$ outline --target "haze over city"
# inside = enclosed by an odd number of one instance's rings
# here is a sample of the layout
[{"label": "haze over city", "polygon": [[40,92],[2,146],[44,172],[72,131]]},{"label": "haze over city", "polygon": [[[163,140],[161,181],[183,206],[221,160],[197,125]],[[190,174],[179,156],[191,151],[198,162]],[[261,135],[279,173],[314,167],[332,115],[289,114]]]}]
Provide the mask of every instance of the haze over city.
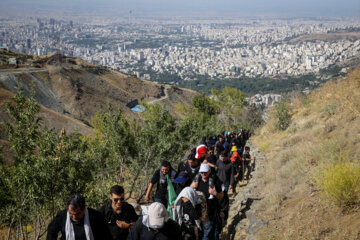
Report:
[{"label": "haze over city", "polygon": [[360,1],[356,0],[346,0],[342,1],[336,0],[304,0],[300,1],[286,0],[275,0],[271,1],[265,0],[225,0],[221,1],[213,0],[187,0],[177,1],[155,0],[123,0],[119,1],[113,0],[105,0],[101,1],[91,0],[66,0],[62,1],[46,0],[3,0],[0,12],[2,16],[24,13],[33,14],[46,14],[46,12],[80,15],[92,14],[108,16],[117,16],[125,14],[131,10],[134,15],[145,16],[158,16],[156,17],[170,16],[177,14],[184,16],[195,16],[199,17],[204,16],[232,17],[247,16],[271,15],[293,17],[308,16],[348,16],[355,17],[360,15]]}]

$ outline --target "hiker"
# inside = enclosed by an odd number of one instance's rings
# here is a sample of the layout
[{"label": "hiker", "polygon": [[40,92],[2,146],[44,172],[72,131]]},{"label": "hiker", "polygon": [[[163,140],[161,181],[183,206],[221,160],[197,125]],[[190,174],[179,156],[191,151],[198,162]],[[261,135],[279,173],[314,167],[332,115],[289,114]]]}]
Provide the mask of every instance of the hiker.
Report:
[{"label": "hiker", "polygon": [[221,135],[219,135],[218,138],[218,140],[215,145],[215,150],[214,152],[217,158],[218,160],[221,153],[224,149],[224,145],[223,147],[224,141],[224,137]]},{"label": "hiker", "polygon": [[101,213],[91,208],[86,207],[85,198],[78,194],[73,194],[75,195],[70,196],[67,202],[67,207],[63,210],[58,213],[48,226],[47,240],[54,240],[58,239],[58,234],[60,231],[62,235],[60,239],[63,240],[82,240],[95,239],[93,240],[111,239],[110,234]]},{"label": "hiker", "polygon": [[232,187],[233,194],[234,193],[236,193],[236,186],[240,178],[242,181],[243,175],[243,166],[242,168],[243,162],[241,156],[238,151],[235,151],[231,153],[230,162],[232,163],[234,170],[234,183]]},{"label": "hiker", "polygon": [[175,170],[171,168],[171,163],[165,160],[161,163],[161,168],[156,170],[153,175],[151,182],[148,187],[145,197],[145,200],[148,201],[150,200],[150,194],[154,184],[157,184],[157,187],[155,195],[155,202],[159,202],[163,204],[167,208],[168,190],[167,177],[169,177],[172,183],[175,177],[176,173],[176,171]]},{"label": "hiker", "polygon": [[246,179],[249,179],[250,178],[251,170],[251,161],[255,160],[255,158],[252,158],[250,154],[250,147],[246,146],[245,149],[244,157],[245,169],[247,169]]},{"label": "hiker", "polygon": [[197,174],[200,168],[200,164],[198,160],[195,158],[195,154],[191,154],[189,157],[188,162],[183,171],[186,173],[190,180],[191,183]]},{"label": "hiker", "polygon": [[178,224],[174,221],[170,219],[170,215],[163,204],[158,202],[154,202],[148,207],[142,205],[143,214],[131,229],[129,234],[126,240],[151,240],[155,239],[160,240],[182,240],[181,230]]},{"label": "hiker", "polygon": [[224,194],[221,187],[221,182],[217,176],[215,176],[212,178],[210,177],[211,169],[209,165],[205,163],[206,164],[201,164],[199,172],[200,172],[201,176],[198,182],[193,182],[191,186],[195,189],[203,193],[206,199],[207,205],[207,216],[204,225],[203,236],[203,240],[214,239],[219,239],[219,230],[217,227],[219,221],[218,217],[220,213],[220,208],[218,200],[219,199],[223,198]]},{"label": "hiker", "polygon": [[130,229],[135,223],[138,219],[138,217],[133,206],[125,202],[124,195],[124,188],[118,185],[114,185],[116,186],[111,187],[109,196],[111,201],[106,204],[99,209],[99,211],[103,216],[107,224],[108,228],[113,240],[126,239]]},{"label": "hiker", "polygon": [[222,189],[224,193],[224,197],[223,198],[219,200],[220,210],[220,214],[219,214],[221,221],[221,223],[219,227],[219,232],[226,224],[226,223],[228,216],[230,204],[229,201],[228,193],[229,189],[233,189],[231,188],[237,186],[234,186],[235,178],[234,180],[235,170],[232,163],[228,160],[228,154],[225,149],[221,155],[221,160],[217,160],[217,166],[218,168],[217,175],[222,182]]},{"label": "hiker", "polygon": [[[235,144],[238,149],[239,151],[239,149],[242,150],[241,146],[241,142],[240,139],[239,134],[234,134],[235,137],[233,141],[235,141]],[[241,155],[241,152],[240,153]]]},{"label": "hiker", "polygon": [[234,170],[233,166],[229,160],[228,162],[228,152],[224,150],[221,154],[221,160],[218,160],[216,164],[218,169],[217,171],[217,175],[218,177],[221,181],[223,185],[225,193],[226,192],[232,187],[232,186],[234,182]]},{"label": "hiker", "polygon": [[215,135],[209,138],[209,145],[207,146],[211,147],[214,147],[216,143],[217,138]]},{"label": "hiker", "polygon": [[[203,163],[207,163],[211,168],[211,175],[215,175],[216,173],[216,167],[217,169],[216,165],[217,159],[215,155],[214,154],[214,147],[210,147],[208,152],[207,156],[203,162]],[[197,179],[199,179],[200,175],[199,173]]]},{"label": "hiker", "polygon": [[174,179],[173,187],[174,187],[176,195],[179,195],[182,190],[190,185],[192,181],[190,181],[190,178],[189,178],[187,173],[183,171],[179,173],[177,178]]},{"label": "hiker", "polygon": [[182,234],[182,238],[185,240],[199,240],[201,237],[201,232],[200,232],[202,228],[200,219],[202,212],[201,204],[202,202],[200,198],[194,189],[190,187],[186,187],[180,193],[175,201],[174,206],[174,220],[181,226]]},{"label": "hiker", "polygon": [[230,138],[229,137],[224,141],[223,145],[224,149],[225,150],[229,152],[231,148],[230,142]]},{"label": "hiker", "polygon": [[195,158],[200,162],[198,163],[202,163],[206,157],[208,152],[208,147],[204,144],[200,144],[200,145],[196,147],[196,151]]}]

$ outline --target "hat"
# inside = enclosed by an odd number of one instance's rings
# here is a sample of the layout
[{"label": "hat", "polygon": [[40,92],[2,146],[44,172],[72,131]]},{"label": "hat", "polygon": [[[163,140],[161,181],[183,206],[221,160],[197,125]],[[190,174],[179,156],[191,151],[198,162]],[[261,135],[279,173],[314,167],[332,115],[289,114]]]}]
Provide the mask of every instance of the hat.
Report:
[{"label": "hat", "polygon": [[153,202],[148,208],[149,224],[150,224],[152,228],[162,228],[164,224],[169,218],[170,215],[163,204],[158,202]]},{"label": "hat", "polygon": [[201,158],[202,154],[207,152],[208,150],[207,146],[203,144],[199,145],[196,149],[196,153],[195,158],[197,159]]},{"label": "hat", "polygon": [[175,178],[173,182],[176,183],[181,183],[185,182],[189,179],[186,172],[182,171],[181,171],[176,179]]},{"label": "hat", "polygon": [[199,170],[200,174],[202,172],[208,172],[210,170],[210,166],[208,164],[204,163],[202,164],[201,165]]}]

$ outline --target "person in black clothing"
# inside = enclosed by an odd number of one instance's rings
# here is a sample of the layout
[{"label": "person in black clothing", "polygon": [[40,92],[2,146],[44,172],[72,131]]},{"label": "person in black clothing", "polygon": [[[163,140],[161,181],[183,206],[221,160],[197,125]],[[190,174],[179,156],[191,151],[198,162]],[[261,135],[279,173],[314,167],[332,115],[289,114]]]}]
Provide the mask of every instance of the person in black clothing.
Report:
[{"label": "person in black clothing", "polygon": [[218,168],[217,175],[222,182],[223,192],[224,192],[224,196],[223,198],[219,200],[220,208],[221,227],[223,227],[226,225],[226,221],[228,217],[229,207],[229,203],[228,190],[232,188],[234,186],[235,178],[235,170],[233,165],[228,159],[228,153],[229,152],[225,151],[221,154],[221,160],[217,160],[217,166]]},{"label": "person in black clothing", "polygon": [[135,225],[131,229],[130,233],[127,238],[127,240],[155,240],[153,239],[162,240],[181,240],[182,238],[180,226],[173,220],[169,219],[169,215],[170,215],[163,204],[157,202],[153,202],[147,209],[147,213],[143,211],[143,216],[139,218]]},{"label": "person in black clothing", "polygon": [[201,225],[202,207],[202,203],[201,199],[193,188],[189,187],[185,187],[178,196],[174,204],[174,219],[181,227],[182,232],[182,236],[184,240],[199,240],[201,237],[201,229],[202,229]]},{"label": "person in black clothing", "polygon": [[[219,223],[218,217],[220,213],[220,208],[218,199],[222,199],[224,195],[221,186],[221,182],[216,175],[210,179],[211,170],[209,165],[205,163],[201,165],[199,172],[200,172],[201,176],[198,182],[193,182],[191,186],[197,190],[202,192],[206,198],[207,204],[207,212],[208,218],[204,223],[203,240],[212,239],[219,239],[219,232],[217,226]],[[214,197],[209,197],[212,195]]]},{"label": "person in black clothing", "polygon": [[218,160],[216,164],[218,168],[217,175],[220,180],[221,180],[223,185],[226,192],[228,191],[229,187],[231,188],[234,183],[234,178],[235,172],[233,166],[229,160],[228,162],[228,153],[227,151],[223,151],[221,154],[221,160]]},{"label": "person in black clothing", "polygon": [[174,183],[173,186],[177,196],[178,196],[183,189],[191,184],[190,178],[188,176],[186,172],[180,172],[177,178],[174,179]]},{"label": "person in black clothing", "polygon": [[[186,171],[187,166],[190,159],[195,158],[194,155],[196,154],[191,153],[185,157],[183,161],[180,162],[178,166],[177,175],[181,172],[184,171]],[[195,151],[194,149],[193,151]]]},{"label": "person in black clothing", "polygon": [[135,224],[138,219],[138,217],[133,206],[124,201],[124,191],[123,187],[119,186],[120,185],[116,185],[110,188],[110,196],[111,202],[101,207],[99,211],[103,216],[107,224],[108,228],[113,240],[126,239],[129,232],[130,227]]},{"label": "person in black clothing", "polygon": [[48,224],[47,240],[58,240],[58,233],[61,232],[61,240],[67,240],[71,239],[76,240],[83,240],[92,239],[96,240],[111,239],[110,234],[106,226],[104,219],[101,214],[97,211],[91,208],[87,208],[85,202],[85,198],[78,194],[73,194],[68,200],[67,204],[67,208],[59,212],[53,220]]},{"label": "person in black clothing", "polygon": [[214,153],[214,148],[209,148],[209,150],[208,155],[203,163],[208,163],[211,168],[211,175],[215,175],[216,173],[216,166],[217,158]]},{"label": "person in black clothing", "polygon": [[159,202],[166,206],[167,207],[168,190],[167,189],[167,176],[169,177],[172,182],[175,178],[176,174],[175,170],[171,168],[171,163],[165,160],[161,163],[161,168],[156,170],[153,176],[149,185],[146,193],[145,200],[148,201],[150,200],[150,194],[154,184],[157,184],[157,187],[155,195],[155,202]]},{"label": "person in black clothing", "polygon": [[215,145],[215,151],[214,153],[216,156],[218,160],[221,153],[224,150],[224,146],[223,145],[225,141],[224,142],[224,138],[221,134],[218,138],[218,140]]},{"label": "person in black clothing", "polygon": [[251,161],[255,159],[251,157],[250,152],[250,147],[246,146],[245,149],[244,157],[245,169],[247,169],[246,178],[247,179],[251,178],[250,177],[251,171]]},{"label": "person in black clothing", "polygon": [[200,167],[200,163],[199,162],[195,157],[195,155],[190,155],[192,156],[189,156],[188,162],[183,171],[186,173],[190,180],[190,182],[192,182],[198,172]]}]

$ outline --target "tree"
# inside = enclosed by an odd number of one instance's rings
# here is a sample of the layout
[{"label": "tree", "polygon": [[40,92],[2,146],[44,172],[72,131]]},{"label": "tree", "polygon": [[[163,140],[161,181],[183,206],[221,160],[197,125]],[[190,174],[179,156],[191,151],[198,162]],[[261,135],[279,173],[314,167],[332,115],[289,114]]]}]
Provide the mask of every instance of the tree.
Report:
[{"label": "tree", "polygon": [[193,99],[192,104],[199,112],[207,114],[211,116],[211,115],[215,115],[217,110],[212,100],[203,93],[196,95]]},{"label": "tree", "polygon": [[279,130],[286,130],[290,124],[291,122],[292,115],[292,111],[289,105],[289,104],[288,100],[284,99],[281,99],[279,102],[275,103],[274,108],[274,113],[276,121],[275,123],[275,127]]},{"label": "tree", "polygon": [[225,86],[227,87],[223,88],[221,92],[217,90],[212,89],[212,94],[214,97],[215,102],[218,108],[221,109],[221,113],[219,114],[223,116],[223,122],[228,122],[230,121],[234,123],[240,122],[241,118],[242,109],[246,101],[245,96],[239,89],[232,88]]},{"label": "tree", "polygon": [[242,114],[242,122],[246,124],[247,126],[244,128],[251,129],[255,129],[259,127],[264,123],[263,116],[263,112],[261,108],[255,105],[249,105],[245,107],[244,108]]},{"label": "tree", "polygon": [[1,184],[0,193],[4,191],[8,194],[0,208],[0,214],[1,224],[9,225],[8,239],[12,233],[14,239],[27,239],[31,237],[38,239],[46,232],[46,222],[50,216],[54,216],[57,211],[65,205],[65,199],[72,193],[77,192],[82,193],[92,176],[92,163],[85,158],[83,153],[86,146],[79,139],[79,135],[73,134],[67,137],[64,130],[59,137],[52,131],[41,126],[40,120],[37,116],[40,108],[34,97],[36,93],[32,90],[29,98],[24,97],[21,87],[18,92],[6,106],[11,120],[5,124],[10,146],[14,151],[14,162],[0,165]]}]

